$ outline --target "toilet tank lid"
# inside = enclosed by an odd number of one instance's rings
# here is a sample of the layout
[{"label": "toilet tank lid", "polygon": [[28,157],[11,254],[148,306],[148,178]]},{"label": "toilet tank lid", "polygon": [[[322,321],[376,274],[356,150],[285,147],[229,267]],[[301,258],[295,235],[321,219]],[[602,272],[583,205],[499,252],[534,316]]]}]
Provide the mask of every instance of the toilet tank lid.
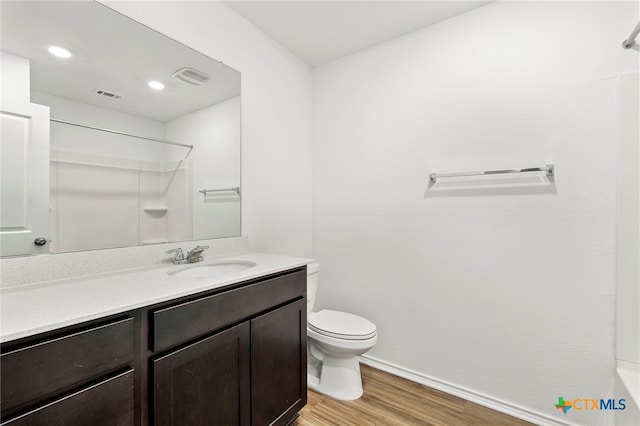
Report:
[{"label": "toilet tank lid", "polygon": [[312,262],[312,263],[307,264],[307,274],[310,274],[318,272],[320,268],[320,264],[316,262]]}]

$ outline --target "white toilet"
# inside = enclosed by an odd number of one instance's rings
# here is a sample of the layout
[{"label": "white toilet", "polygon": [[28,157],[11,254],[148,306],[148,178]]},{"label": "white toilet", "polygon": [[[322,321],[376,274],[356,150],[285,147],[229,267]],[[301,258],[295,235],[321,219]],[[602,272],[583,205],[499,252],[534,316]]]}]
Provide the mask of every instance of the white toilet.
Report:
[{"label": "white toilet", "polygon": [[318,263],[307,264],[307,325],[308,347],[308,386],[319,392],[341,400],[354,400],[362,396],[363,392],[358,356],[368,351],[377,343],[377,332],[375,324],[361,317],[348,313],[330,310],[322,310],[318,312],[312,312],[318,287],[319,267]]}]

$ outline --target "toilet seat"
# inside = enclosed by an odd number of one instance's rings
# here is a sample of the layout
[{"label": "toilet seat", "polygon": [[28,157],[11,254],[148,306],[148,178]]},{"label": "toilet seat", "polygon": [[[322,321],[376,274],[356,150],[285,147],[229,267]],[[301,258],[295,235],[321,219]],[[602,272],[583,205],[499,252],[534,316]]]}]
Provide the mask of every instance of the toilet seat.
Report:
[{"label": "toilet seat", "polygon": [[310,313],[308,317],[308,328],[319,334],[339,339],[350,340],[365,340],[370,339],[376,335],[376,326],[371,322],[364,318],[351,314],[343,312],[330,310],[320,310],[322,311]]}]

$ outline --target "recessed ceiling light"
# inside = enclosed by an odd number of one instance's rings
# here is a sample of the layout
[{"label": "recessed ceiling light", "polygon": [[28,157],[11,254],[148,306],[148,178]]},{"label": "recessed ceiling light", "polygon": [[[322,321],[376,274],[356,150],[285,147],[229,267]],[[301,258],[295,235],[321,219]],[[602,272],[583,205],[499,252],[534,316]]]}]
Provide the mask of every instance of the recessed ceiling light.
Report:
[{"label": "recessed ceiling light", "polygon": [[162,83],[158,81],[153,80],[148,82],[149,87],[150,87],[155,90],[163,90],[165,87],[166,86]]},{"label": "recessed ceiling light", "polygon": [[47,50],[54,56],[67,59],[67,58],[71,58],[73,56],[71,52],[67,49],[60,46],[52,45],[47,48]]}]

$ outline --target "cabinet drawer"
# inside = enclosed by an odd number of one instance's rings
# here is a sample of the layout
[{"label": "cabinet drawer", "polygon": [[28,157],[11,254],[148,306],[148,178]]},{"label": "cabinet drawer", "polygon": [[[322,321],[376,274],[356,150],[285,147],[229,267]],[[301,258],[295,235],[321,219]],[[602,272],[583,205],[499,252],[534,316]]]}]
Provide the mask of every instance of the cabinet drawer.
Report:
[{"label": "cabinet drawer", "polygon": [[153,351],[158,351],[192,339],[216,330],[278,305],[302,296],[306,293],[306,270],[299,270],[286,275],[270,279],[232,290],[157,310],[151,313],[152,334],[151,345]]},{"label": "cabinet drawer", "polygon": [[57,392],[69,390],[76,385],[101,376],[131,362],[134,356],[133,318],[127,318],[115,322],[68,334],[49,340],[3,353],[0,358],[1,370],[1,400],[3,416],[16,409],[22,409],[33,402]]},{"label": "cabinet drawer", "polygon": [[129,371],[81,390],[73,394],[50,403],[3,423],[2,426],[59,426],[78,425],[131,426],[135,425],[134,408],[134,376],[133,369]]}]

